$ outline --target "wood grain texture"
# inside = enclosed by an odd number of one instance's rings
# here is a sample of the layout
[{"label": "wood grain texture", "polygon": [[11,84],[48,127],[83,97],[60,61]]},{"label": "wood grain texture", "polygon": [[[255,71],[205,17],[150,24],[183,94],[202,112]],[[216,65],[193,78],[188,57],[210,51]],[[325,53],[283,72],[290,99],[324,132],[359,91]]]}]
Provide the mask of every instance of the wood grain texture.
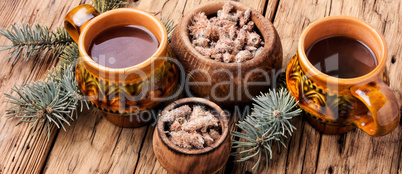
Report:
[{"label": "wood grain texture", "polygon": [[[177,24],[184,15],[190,10],[204,3],[211,1],[217,1],[215,0],[139,0],[133,3],[130,1],[129,7],[137,8],[145,10],[151,12],[160,12],[160,15],[174,20],[176,24]],[[238,2],[245,4],[255,9],[261,13],[263,13],[265,8],[266,4],[267,1],[263,0],[239,0]]]},{"label": "wood grain texture", "polygon": [[[26,123],[16,127],[17,120],[9,120],[4,117],[4,113],[9,104],[0,103],[0,173],[38,173],[42,171],[48,173],[166,173],[162,166],[157,162],[152,149],[152,138],[154,127],[150,125],[136,129],[129,129],[116,127],[103,118],[98,111],[92,110],[82,114],[78,120],[68,127],[66,132],[53,129],[50,141],[44,141],[41,134],[32,135]],[[402,126],[397,127],[395,131],[385,137],[375,138],[370,137],[362,131],[356,130],[343,135],[324,135],[318,132],[305,122],[303,118],[299,117],[294,119],[297,130],[292,138],[286,141],[288,148],[276,153],[267,171],[263,168],[258,172],[265,173],[397,173],[402,173]],[[357,17],[367,21],[383,33],[388,46],[389,55],[387,65],[390,76],[391,86],[401,106],[402,102],[402,37],[402,2],[398,0],[352,0],[302,0],[298,1],[290,0],[240,0],[241,3],[247,4],[263,14],[273,22],[280,36],[284,53],[283,67],[285,67],[297,49],[298,38],[305,27],[316,20],[329,15],[348,15]],[[39,23],[53,28],[61,26],[65,14],[71,9],[81,3],[89,3],[91,0],[33,0],[29,1],[17,0],[1,0],[0,5],[0,27],[8,28],[14,23]],[[45,73],[57,63],[57,59],[46,58],[25,62],[11,67],[11,63],[5,62],[0,70],[0,101],[5,100],[3,92],[11,92],[11,87],[15,84],[19,85],[29,81],[41,79]],[[153,12],[161,11],[162,16],[172,18],[177,23],[182,17],[189,10],[207,1],[205,0],[142,0],[130,1],[129,6]],[[245,173],[251,170],[252,162],[232,163],[233,159],[229,159],[228,166],[219,173]],[[0,45],[9,43],[4,37],[0,37]],[[3,60],[7,56],[7,52],[0,52],[0,56]]]},{"label": "wood grain texture", "polygon": [[[270,87],[270,82],[263,85],[249,85],[267,81],[266,72],[271,72],[281,68],[282,62],[282,46],[277,32],[270,21],[256,11],[252,10],[250,19],[255,23],[255,28],[262,33],[261,38],[266,42],[261,53],[257,56],[250,60],[240,64],[234,63],[218,63],[210,58],[206,58],[199,53],[189,41],[191,37],[188,32],[188,27],[193,19],[193,15],[202,12],[207,16],[216,15],[217,11],[221,9],[225,2],[212,2],[198,7],[188,12],[177,26],[172,35],[171,44],[172,49],[175,53],[177,60],[179,60],[192,84],[201,84],[199,85],[188,85],[192,94],[198,96],[209,99],[222,107],[232,107],[236,105],[244,105],[252,103],[252,98],[262,92],[267,92]],[[234,10],[247,11],[243,4],[234,2],[232,3]]]},{"label": "wood grain texture", "polygon": [[163,115],[159,118],[153,134],[153,151],[159,162],[169,173],[189,173],[190,170],[193,173],[216,173],[224,167],[229,158],[231,149],[228,117],[222,109],[221,107],[211,101],[202,98],[192,97],[177,100],[163,109],[162,114],[184,105],[187,105],[194,109],[195,106],[201,106],[214,115],[219,121],[220,137],[210,145],[200,149],[192,149],[192,150],[179,147],[172,142],[166,132],[169,128],[164,121]]},{"label": "wood grain texture", "polygon": [[[158,1],[160,3],[155,3],[152,1],[141,1],[128,5],[131,7],[143,9],[156,12],[161,11],[161,16],[170,18],[175,20],[177,24],[185,14],[185,13],[194,8],[198,6],[208,2],[204,0],[180,0]],[[168,173],[160,164],[155,157],[152,147],[152,137],[154,129],[153,126],[149,126],[140,155],[138,163],[136,167],[135,173]],[[265,9],[266,2],[265,0],[250,1],[244,0],[240,0],[241,3],[246,4],[251,7],[257,10],[258,12],[263,13],[264,9],[267,11],[275,11],[276,6],[272,5],[268,7],[270,8]],[[232,171],[232,158],[230,158],[226,167],[218,173],[227,173]],[[233,118],[239,118],[235,116],[232,116],[229,125],[230,129],[233,130],[235,129],[234,122]],[[164,4],[160,9],[156,8],[151,4]]]},{"label": "wood grain texture", "polygon": [[48,158],[46,165],[44,169],[44,173],[58,173],[60,170],[64,173],[133,173],[138,159],[138,155],[142,144],[143,139],[147,131],[147,127],[143,127],[132,129],[117,127],[105,119],[100,111],[93,109],[92,111],[86,114],[82,114],[80,118],[65,132],[60,132],[52,150]]},{"label": "wood grain texture", "polygon": [[[43,130],[31,137],[32,132],[29,128],[30,124],[22,124],[16,127],[17,119],[8,119],[4,117],[6,108],[11,105],[2,102],[5,100],[4,92],[11,93],[11,88],[15,85],[22,85],[27,82],[42,79],[49,69],[55,66],[57,59],[46,57],[42,59],[35,58],[31,60],[17,63],[14,67],[10,62],[4,60],[8,57],[8,52],[0,52],[2,67],[0,70],[0,160],[0,173],[39,173],[42,169],[48,154],[56,137],[58,131],[53,126],[51,129],[52,131],[49,142],[43,136]],[[18,23],[31,23],[29,24],[39,23],[54,29],[62,24],[62,20],[58,17],[66,14],[68,9],[79,4],[79,0],[73,1],[53,1],[49,0],[31,1],[18,1],[6,0],[0,2],[0,27],[5,28],[10,28],[11,24]],[[4,37],[0,37],[0,45],[11,44]]]},{"label": "wood grain texture", "polygon": [[[300,118],[293,119],[297,129],[295,134],[287,143],[288,148],[279,153],[275,153],[268,170],[261,168],[258,172],[265,173],[381,173],[394,173],[401,172],[402,160],[401,162],[402,144],[402,127],[400,126],[390,134],[386,136],[377,138],[370,137],[362,131],[357,129],[346,134],[342,135],[325,135],[318,132],[314,129],[305,121]],[[388,46],[389,55],[387,65],[390,74],[391,86],[399,101],[399,107],[401,103],[401,91],[402,85],[401,81],[402,73],[397,67],[401,67],[401,37],[397,37],[401,35],[401,1],[350,1],[346,0],[342,1],[338,0],[329,1],[323,0],[308,0],[304,1],[280,0],[278,8],[274,19],[274,24],[280,36],[284,50],[284,66],[287,65],[290,59],[295,53],[297,49],[298,38],[303,30],[311,23],[326,16],[339,15],[347,15],[357,17],[366,21],[379,30],[384,36]],[[250,170],[251,166],[251,162],[235,163],[234,169],[235,173],[243,173]]]}]

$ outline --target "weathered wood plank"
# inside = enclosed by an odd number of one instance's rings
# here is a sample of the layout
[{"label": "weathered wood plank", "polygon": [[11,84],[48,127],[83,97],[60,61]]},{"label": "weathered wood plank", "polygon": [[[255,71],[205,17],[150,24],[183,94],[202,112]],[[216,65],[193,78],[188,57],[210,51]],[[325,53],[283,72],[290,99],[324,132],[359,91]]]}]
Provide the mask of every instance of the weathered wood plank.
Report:
[{"label": "weathered wood plank", "polygon": [[269,19],[272,23],[274,19],[278,8],[279,2],[279,0],[268,0],[268,4],[267,2],[266,7],[264,13],[263,13],[267,19]]},{"label": "weathered wood plank", "polygon": [[[134,129],[122,128],[116,126],[107,121],[99,110],[93,109],[90,114],[82,115],[80,119],[76,121],[72,127],[65,132],[60,132],[56,141],[54,147],[49,155],[48,160],[44,169],[44,172],[49,173],[57,173],[58,171],[62,171],[66,173],[134,173],[135,168],[138,161],[139,155],[143,142],[144,138],[147,133],[148,126]],[[141,9],[148,11],[152,11],[152,6],[145,6]],[[132,7],[132,1],[127,7]]]},{"label": "weathered wood plank", "polygon": [[166,174],[168,173],[161,165],[157,160],[154,154],[153,149],[152,143],[155,127],[153,126],[149,126],[148,129],[147,134],[144,140],[144,144],[139,156],[139,160],[134,173],[143,173],[152,174],[150,173],[157,174]]},{"label": "weathered wood plank", "polygon": [[[147,134],[144,140],[142,149],[141,150],[138,163],[136,167],[135,173],[141,174],[144,173],[151,174],[149,173],[156,174],[166,174],[168,173],[161,165],[157,160],[154,154],[152,145],[153,135],[153,134],[155,130],[155,126],[151,125],[148,128]],[[218,173],[224,173],[230,171],[232,171],[231,167],[232,165],[232,161],[233,160],[229,159],[227,164],[228,166],[222,168]],[[239,118],[239,115],[234,116],[230,117],[229,127],[230,131],[237,129],[234,125],[234,120]],[[225,112],[230,112],[226,110],[225,110]]]},{"label": "weathered wood plank", "polygon": [[[36,135],[32,136],[32,132],[29,128],[29,124],[22,124],[16,128],[17,119],[8,120],[5,116],[5,109],[11,105],[2,102],[5,100],[4,92],[11,93],[11,88],[15,85],[21,85],[26,82],[41,79],[48,70],[55,66],[57,59],[49,58],[31,60],[17,63],[14,67],[10,62],[4,60],[8,57],[7,52],[0,52],[2,67],[0,70],[0,135],[0,173],[39,173],[42,169],[44,163],[57,133],[57,129],[53,127],[49,142],[43,136],[43,131],[39,131]],[[7,0],[0,2],[0,27],[5,28],[10,28],[11,24],[16,23],[28,23],[32,24],[37,23],[54,28],[61,25],[63,20],[59,16],[64,16],[70,7],[78,5],[79,1],[53,1],[49,0],[33,1],[25,1],[19,0],[11,1]],[[10,44],[4,37],[0,37],[0,45]]]},{"label": "weathered wood plank", "polygon": [[[107,121],[102,115],[103,114],[95,109],[90,113],[81,116],[66,132],[60,132],[46,163],[44,170],[47,173],[55,173],[62,170],[65,173],[133,173],[138,162],[140,152],[144,138],[147,133],[148,126],[134,129],[122,128],[116,126]],[[152,12],[153,5],[149,6],[137,7],[141,9]],[[132,7],[132,2],[130,1],[129,7]]]},{"label": "weathered wood plank", "polygon": [[[170,18],[175,20],[176,24],[180,20],[185,13],[201,4],[208,2],[204,0],[198,1],[193,1],[189,0],[185,1],[176,0],[164,1],[163,2],[155,0],[153,1],[140,1],[129,6],[136,8],[145,9],[149,11],[154,11],[156,12],[161,11],[161,16]],[[157,161],[154,155],[152,147],[152,138],[154,127],[150,126],[142,149],[140,153],[139,161],[136,169],[135,173],[168,173],[163,168]],[[262,0],[254,1],[246,1],[244,0],[239,2],[246,4],[262,13],[263,13],[266,2]],[[223,173],[232,170],[228,170],[224,167],[219,173]],[[273,12],[274,10],[269,8],[276,8],[276,5],[270,5],[268,9]],[[233,120],[231,120],[230,125],[231,129],[234,129]],[[231,163],[231,161],[228,162]]]},{"label": "weathered wood plank", "polygon": [[137,163],[139,151],[141,147],[143,139],[147,131],[147,127],[143,127],[135,129],[128,129],[117,127],[105,119],[100,111],[93,109],[90,113],[81,115],[79,119],[73,123],[69,129],[65,132],[60,132],[49,156],[44,169],[44,173],[57,173],[61,171],[64,173],[134,173],[135,164]]},{"label": "weathered wood plank", "polygon": [[[130,7],[142,9],[152,12],[160,12],[160,15],[167,18],[172,19],[177,23],[178,23],[185,13],[201,4],[211,1],[215,1],[213,0],[139,0],[139,1],[132,3],[130,3],[128,7]],[[252,0],[254,1],[246,0],[240,0],[238,1],[249,6],[253,8],[262,13],[263,13],[266,2],[265,0]]]},{"label": "weathered wood plank", "polygon": [[[43,141],[41,133],[32,136],[26,124],[15,127],[17,120],[7,120],[4,116],[4,112],[8,105],[1,102],[0,107],[0,173],[39,173],[43,168],[45,173],[105,173],[167,173],[154,158],[152,147],[152,134],[154,130],[154,126],[148,126],[137,129],[125,129],[114,126],[101,116],[94,110],[80,116],[67,130],[58,132],[54,128],[49,142]],[[268,170],[269,173],[371,173],[402,173],[402,127],[400,126],[392,134],[379,138],[371,138],[359,129],[341,136],[322,135],[311,127],[301,118],[296,118],[294,123],[298,129],[293,137],[287,141],[288,148],[274,154],[274,158]],[[401,58],[402,46],[401,30],[402,10],[400,1],[392,1],[358,0],[354,1],[342,0],[327,1],[323,0],[306,0],[302,1],[284,0],[271,0],[267,2],[263,0],[247,1],[239,1],[265,13],[266,18],[273,20],[281,38],[284,52],[284,67],[296,51],[298,38],[304,28],[313,21],[329,15],[349,15],[358,17],[370,23],[382,32],[388,45],[389,59],[387,66],[390,73],[391,86],[401,105],[402,101],[402,72],[400,68],[402,64]],[[59,1],[43,0],[37,1],[7,0],[0,2],[0,27],[9,28],[12,23],[39,23],[53,28],[62,25],[64,15],[71,9],[81,3],[89,3],[90,0]],[[13,85],[42,78],[46,71],[55,65],[57,61],[53,59],[41,59],[43,60],[29,61],[13,66],[7,62],[3,63],[3,67],[0,71],[0,101],[5,100],[3,92],[10,92]],[[135,2],[131,1],[129,6],[154,12],[161,11],[161,16],[172,18],[178,23],[184,13],[206,1],[204,0],[140,0]],[[236,163],[225,172],[240,173],[251,171],[252,162]],[[8,43],[5,38],[0,37],[0,45]],[[0,52],[0,57],[7,57],[6,52]],[[267,173],[262,167],[260,172]]]},{"label": "weathered wood plank", "polygon": [[[375,173],[396,173],[401,167],[400,155],[402,152],[402,128],[400,125],[397,129],[387,136],[376,138],[369,137],[363,131],[357,130],[342,136],[323,136],[321,147],[319,154],[317,172],[332,171],[335,173],[343,173],[347,172],[354,173],[365,171]],[[395,91],[395,95],[399,97],[399,104],[401,104],[401,93],[402,85],[401,81],[402,73],[398,67],[402,65],[401,61],[391,63],[392,56],[396,59],[400,60],[402,43],[401,35],[402,15],[400,7],[402,3],[401,1],[345,1],[335,2],[331,3],[332,9],[329,15],[339,15],[344,14],[360,18],[368,22],[376,28],[384,35],[388,48],[388,58],[387,67],[390,74],[391,88]]]},{"label": "weathered wood plank", "polygon": [[[276,153],[267,171],[260,169],[260,173],[356,173],[394,173],[401,172],[402,160],[401,162],[402,146],[402,127],[400,126],[390,134],[386,136],[378,138],[374,138],[369,136],[361,130],[355,130],[343,135],[323,135],[315,130],[306,122],[300,118],[296,118],[294,122],[298,130],[292,138],[287,142],[288,148],[280,153]],[[298,39],[302,31],[311,23],[323,17],[333,15],[347,15],[357,17],[368,22],[378,29],[384,36],[388,45],[389,59],[387,66],[390,76],[391,86],[401,105],[402,73],[397,67],[402,67],[401,58],[401,50],[402,44],[400,36],[401,34],[401,1],[345,1],[308,0],[302,1],[284,0],[280,0],[279,7],[274,20],[274,24],[281,38],[284,54],[284,68],[296,51]],[[235,163],[234,169],[235,173],[243,173],[246,171],[251,171],[251,162]],[[266,17],[272,14],[266,13]]]}]

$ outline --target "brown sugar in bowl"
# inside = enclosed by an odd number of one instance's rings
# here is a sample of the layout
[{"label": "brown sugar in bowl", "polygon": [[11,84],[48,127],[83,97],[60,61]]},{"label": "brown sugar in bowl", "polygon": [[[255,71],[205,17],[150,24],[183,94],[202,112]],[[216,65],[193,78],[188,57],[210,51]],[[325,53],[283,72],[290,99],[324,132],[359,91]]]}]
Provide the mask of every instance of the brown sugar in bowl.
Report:
[{"label": "brown sugar in bowl", "polygon": [[[175,30],[172,37],[171,44],[172,48],[183,67],[191,83],[186,83],[187,87],[190,91],[189,96],[193,96],[207,98],[221,106],[228,107],[228,106],[249,104],[252,100],[252,98],[260,93],[268,90],[271,86],[273,81],[272,70],[276,70],[274,74],[281,69],[283,56],[282,47],[278,33],[270,21],[255,10],[251,9],[251,18],[262,37],[265,43],[263,50],[259,55],[250,60],[240,63],[226,63],[213,60],[199,53],[193,46],[190,41],[190,37],[188,27],[191,23],[193,16],[199,12],[204,12],[208,17],[215,16],[218,10],[221,10],[225,2],[211,2],[194,9],[187,13],[182,19]],[[249,8],[243,4],[235,2],[231,2],[235,10],[240,10],[245,11]],[[252,84],[254,82],[264,82],[257,85],[256,83]]]},{"label": "brown sugar in bowl", "polygon": [[184,98],[174,102],[166,107],[163,111],[169,111],[184,105],[194,106],[199,105],[204,107],[216,116],[219,115],[219,122],[221,129],[221,137],[209,146],[199,149],[188,149],[177,146],[171,142],[165,132],[166,132],[167,125],[165,125],[160,117],[154,132],[153,139],[153,150],[160,164],[170,173],[216,173],[225,165],[229,157],[231,148],[228,124],[228,120],[223,110],[216,104],[208,100],[201,98]]}]

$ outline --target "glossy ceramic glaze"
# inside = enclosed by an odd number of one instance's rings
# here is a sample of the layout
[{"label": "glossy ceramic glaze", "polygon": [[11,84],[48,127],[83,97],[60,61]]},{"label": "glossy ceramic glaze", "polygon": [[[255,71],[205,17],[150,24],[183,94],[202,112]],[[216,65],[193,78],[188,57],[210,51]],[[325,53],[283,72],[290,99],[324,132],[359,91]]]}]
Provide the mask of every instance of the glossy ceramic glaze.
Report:
[{"label": "glossy ceramic glaze", "polygon": [[[287,86],[291,93],[299,102],[300,107],[307,113],[307,117],[311,125],[320,131],[330,134],[339,134],[344,133],[358,127],[370,135],[375,136],[380,136],[388,134],[397,126],[400,119],[400,115],[396,99],[394,95],[387,85],[388,81],[388,77],[385,65],[387,58],[387,50],[385,42],[383,38],[376,29],[365,22],[356,18],[345,16],[334,16],[321,19],[308,26],[303,32],[300,38],[297,52],[290,62],[287,68]],[[377,58],[378,65],[374,70],[367,74],[356,78],[336,78],[322,73],[311,64],[306,56],[305,52],[312,44],[320,39],[325,38],[331,36],[347,36],[361,41],[368,45]]]},{"label": "glossy ceramic glaze", "polygon": [[183,105],[201,105],[211,112],[219,115],[219,122],[222,129],[221,137],[216,142],[209,146],[202,149],[187,149],[177,146],[170,141],[166,134],[164,124],[161,118],[159,119],[153,135],[153,147],[155,155],[162,166],[170,173],[216,173],[225,165],[229,157],[231,148],[228,124],[228,119],[223,110],[216,104],[208,100],[200,98],[184,98],[174,102],[165,108],[163,111],[169,111]]},{"label": "glossy ceramic glaze", "polygon": [[[172,56],[168,43],[166,30],[161,22],[154,16],[144,11],[130,8],[124,8],[113,10],[100,14],[90,5],[80,5],[68,13],[65,19],[65,28],[71,36],[77,43],[79,47],[80,57],[76,67],[76,79],[80,89],[96,107],[104,111],[107,119],[118,126],[129,127],[135,127],[140,126],[150,121],[148,114],[143,114],[146,110],[151,109],[172,93],[178,81],[178,68],[167,59]],[[101,66],[91,59],[87,52],[93,39],[100,33],[110,27],[123,25],[137,25],[145,27],[155,35],[159,42],[159,47],[153,55],[142,63],[130,67],[117,69]]]}]

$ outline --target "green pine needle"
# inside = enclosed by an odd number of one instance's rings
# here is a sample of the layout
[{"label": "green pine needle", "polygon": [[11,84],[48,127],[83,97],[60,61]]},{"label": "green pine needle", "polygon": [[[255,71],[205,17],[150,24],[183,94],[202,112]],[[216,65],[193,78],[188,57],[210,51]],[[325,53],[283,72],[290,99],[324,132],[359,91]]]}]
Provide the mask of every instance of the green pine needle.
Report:
[{"label": "green pine needle", "polygon": [[238,132],[232,131],[233,136],[241,139],[241,141],[232,139],[233,148],[237,149],[236,152],[232,153],[233,156],[240,156],[239,162],[246,161],[258,155],[257,161],[252,168],[255,172],[259,166],[260,166],[263,152],[265,154],[266,162],[266,168],[272,156],[272,151],[271,146],[276,142],[279,148],[281,144],[282,146],[286,147],[284,139],[287,138],[286,134],[292,136],[293,131],[297,129],[291,124],[291,119],[301,113],[301,109],[296,109],[297,103],[295,100],[285,88],[281,88],[279,92],[275,90],[270,90],[269,93],[258,96],[254,101],[252,114],[247,116],[244,121],[240,121],[236,126],[241,130]]},{"label": "green pine needle", "polygon": [[48,27],[42,26],[38,24],[31,26],[27,24],[12,25],[12,30],[0,28],[0,34],[10,40],[13,43],[10,45],[6,45],[0,46],[0,51],[11,50],[9,57],[5,60],[13,60],[13,66],[20,58],[27,60],[30,58],[35,57],[41,55],[41,57],[47,56],[47,53],[51,52],[53,56],[57,57],[64,49],[67,45],[73,42],[73,41],[66,31],[62,28],[58,28],[55,32],[48,29]]},{"label": "green pine needle", "polygon": [[161,17],[160,19],[161,21],[164,25],[167,31],[168,35],[168,38],[169,42],[172,36],[172,34],[177,25],[178,24],[175,24],[173,19],[172,19]]},{"label": "green pine needle", "polygon": [[95,8],[98,12],[103,13],[110,10],[123,7],[124,6],[128,3],[123,0],[92,0],[92,2]]},{"label": "green pine needle", "polygon": [[82,112],[85,106],[88,110],[90,108],[90,104],[86,98],[87,97],[83,96],[79,88],[78,87],[75,76],[75,67],[76,63],[75,61],[70,64],[59,65],[53,73],[49,73],[48,80],[48,81],[52,81],[56,84],[60,84],[61,89],[68,94],[72,96],[70,100],[74,106],[78,106],[77,107],[73,107],[70,109],[71,113],[71,117],[75,114],[77,119],[78,113],[78,112]]},{"label": "green pine needle", "polygon": [[46,131],[44,135],[48,134],[48,139],[50,136],[50,124],[55,124],[58,128],[62,128],[65,130],[64,124],[70,125],[68,119],[73,120],[78,116],[78,112],[81,112],[86,106],[89,110],[90,105],[81,94],[76,82],[74,73],[75,63],[67,65],[59,66],[53,73],[49,73],[47,81],[31,82],[22,86],[15,86],[12,90],[16,92],[17,96],[5,93],[6,98],[7,97],[6,101],[14,105],[6,110],[6,116],[10,118],[20,118],[18,124],[24,122],[31,123],[31,128],[35,128],[34,134],[44,126]]},{"label": "green pine needle", "polygon": [[[0,34],[9,39],[14,44],[3,47],[0,51],[8,50],[12,50],[8,59],[13,59],[13,65],[21,58],[27,60],[32,57],[40,55],[42,56],[51,55],[56,58],[59,57],[60,61],[55,70],[48,73],[46,81],[33,82],[20,86],[16,86],[12,89],[16,94],[15,96],[5,92],[6,101],[13,105],[6,110],[6,116],[10,118],[19,118],[18,124],[23,123],[31,123],[30,128],[36,132],[44,127],[44,136],[50,137],[50,127],[53,123],[56,127],[65,129],[65,125],[70,125],[70,122],[77,118],[78,114],[85,108],[90,108],[90,104],[82,94],[77,85],[75,77],[75,66],[80,53],[77,45],[71,38],[64,29],[59,28],[54,32],[45,27],[39,25],[31,26],[27,24],[13,25],[13,30],[0,29]],[[121,7],[127,3],[122,0],[92,0],[95,7],[100,13],[110,10]],[[175,27],[173,20],[162,18],[161,20],[167,29],[167,33],[171,34]]]},{"label": "green pine needle", "polygon": [[286,81],[286,72],[282,72],[277,76],[276,81],[276,89],[287,88]]},{"label": "green pine needle", "polygon": [[79,53],[78,45],[76,43],[72,43],[66,47],[63,51],[63,52],[59,58],[59,65],[57,66],[62,66],[70,64],[74,62],[78,59]]},{"label": "green pine needle", "polygon": [[[50,52],[54,57],[58,57],[63,50],[69,45],[74,43],[73,39],[69,35],[64,28],[57,28],[56,31],[49,30],[48,27],[37,24],[33,26],[26,24],[12,25],[12,29],[6,29],[0,28],[0,35],[5,37],[13,43],[10,45],[4,45],[0,46],[0,51],[11,50],[9,56],[6,60],[13,60],[13,65],[17,63],[20,58],[23,60],[27,60],[33,57],[40,56],[42,58]],[[93,0],[93,3],[96,9],[101,13],[110,10],[114,9],[119,8],[128,3],[123,0]]]}]

